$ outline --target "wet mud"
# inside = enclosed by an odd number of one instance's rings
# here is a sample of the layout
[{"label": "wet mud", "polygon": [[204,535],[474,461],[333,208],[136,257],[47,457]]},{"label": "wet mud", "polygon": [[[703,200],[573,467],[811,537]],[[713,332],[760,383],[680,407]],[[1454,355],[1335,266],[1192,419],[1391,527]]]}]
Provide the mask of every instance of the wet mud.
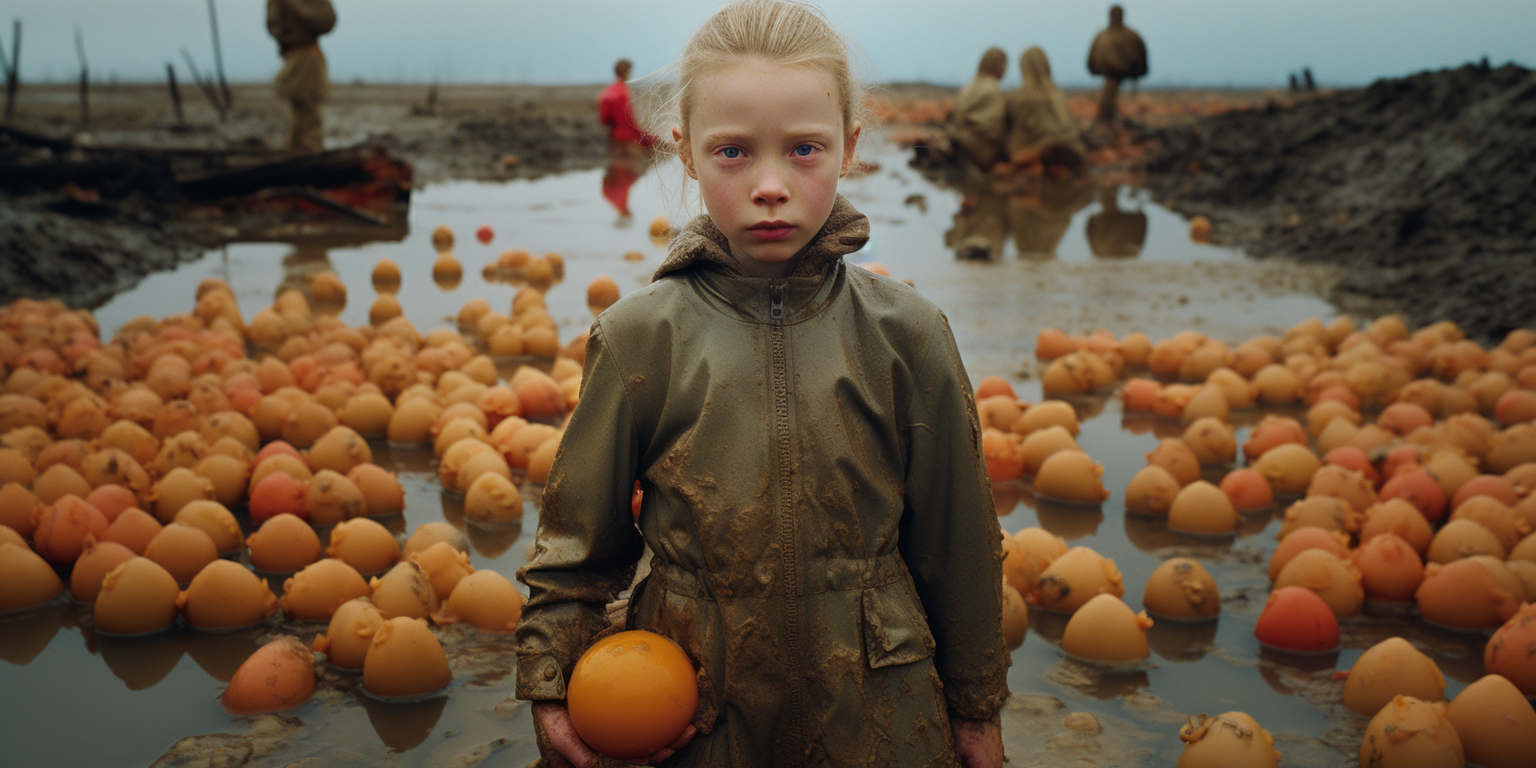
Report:
[{"label": "wet mud", "polygon": [[1529,194],[1536,181],[1536,72],[1512,64],[1492,69],[1483,63],[1376,82],[1369,87],[1205,118],[1192,125],[1162,130],[1163,150],[1148,163],[1152,189],[1159,202],[1186,215],[1205,215],[1214,223],[1217,242],[1244,248],[1253,256],[1271,255],[1342,266],[1347,272],[1335,288],[1335,299],[1349,309],[1402,311],[1412,327],[1449,319],[1481,342],[1497,342],[1511,329],[1536,325],[1536,270],[1529,269],[1536,252],[1536,199]]}]

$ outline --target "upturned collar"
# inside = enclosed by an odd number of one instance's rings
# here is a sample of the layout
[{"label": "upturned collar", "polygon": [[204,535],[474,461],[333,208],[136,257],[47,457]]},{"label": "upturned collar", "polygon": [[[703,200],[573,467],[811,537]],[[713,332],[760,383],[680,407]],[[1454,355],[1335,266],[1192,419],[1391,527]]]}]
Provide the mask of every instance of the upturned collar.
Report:
[{"label": "upturned collar", "polygon": [[[838,195],[827,220],[805,249],[789,277],[818,277],[824,275],[830,267],[845,256],[862,248],[869,238],[869,226],[867,217],[855,209],[842,195]],[[653,276],[653,281],[696,265],[708,266],[736,277],[748,276],[730,254],[728,240],[707,215],[698,215],[673,239],[666,259]]]}]

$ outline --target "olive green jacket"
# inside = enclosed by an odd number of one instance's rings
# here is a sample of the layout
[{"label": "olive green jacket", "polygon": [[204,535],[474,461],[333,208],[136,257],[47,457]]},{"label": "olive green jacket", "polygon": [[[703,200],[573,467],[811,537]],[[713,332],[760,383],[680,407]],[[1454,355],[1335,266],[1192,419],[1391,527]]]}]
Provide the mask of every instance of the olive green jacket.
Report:
[{"label": "olive green jacket", "polygon": [[[630,596],[627,624],[675,639],[702,669],[699,735],[668,764],[755,766],[921,766],[954,764],[950,717],[991,718],[1005,700],[1008,657],[1001,634],[1000,539],[980,450],[973,399],[946,320],[938,309],[904,284],[843,263],[868,237],[867,220],[839,197],[833,213],[787,280],[749,279],[729,256],[726,239],[704,215],[676,238],[655,282],[607,309],[590,330],[582,389],[544,493],[534,559],[518,573],[531,590],[517,632],[519,698],[562,699],[569,671],[592,637],[609,626],[604,608],[628,586],[644,549],[652,553],[650,572]],[[630,513],[631,488],[637,477],[645,490],[637,527]]]}]

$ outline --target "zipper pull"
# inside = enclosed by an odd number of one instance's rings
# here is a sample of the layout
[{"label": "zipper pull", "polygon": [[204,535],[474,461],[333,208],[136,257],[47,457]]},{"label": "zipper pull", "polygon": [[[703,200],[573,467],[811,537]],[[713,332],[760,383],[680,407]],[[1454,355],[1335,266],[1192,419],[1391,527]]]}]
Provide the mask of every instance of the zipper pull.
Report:
[{"label": "zipper pull", "polygon": [[770,297],[771,301],[770,312],[770,316],[773,322],[777,324],[782,324],[783,320],[783,285],[774,284],[770,286]]}]

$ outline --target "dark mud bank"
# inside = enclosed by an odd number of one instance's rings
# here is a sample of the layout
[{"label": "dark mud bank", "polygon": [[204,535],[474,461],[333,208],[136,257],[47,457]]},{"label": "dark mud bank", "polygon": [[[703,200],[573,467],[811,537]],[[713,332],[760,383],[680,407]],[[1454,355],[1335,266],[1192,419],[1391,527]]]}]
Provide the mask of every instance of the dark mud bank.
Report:
[{"label": "dark mud bank", "polygon": [[1229,113],[1164,133],[1164,149],[1150,162],[1154,194],[1165,205],[1188,215],[1203,214],[1213,221],[1218,240],[1258,255],[1282,255],[1302,261],[1337,263],[1348,270],[1336,298],[1342,306],[1402,311],[1414,326],[1449,318],[1475,338],[1489,343],[1518,327],[1536,327],[1536,72],[1510,64],[1496,69],[1469,64],[1458,69],[1422,73],[1283,107]]}]

